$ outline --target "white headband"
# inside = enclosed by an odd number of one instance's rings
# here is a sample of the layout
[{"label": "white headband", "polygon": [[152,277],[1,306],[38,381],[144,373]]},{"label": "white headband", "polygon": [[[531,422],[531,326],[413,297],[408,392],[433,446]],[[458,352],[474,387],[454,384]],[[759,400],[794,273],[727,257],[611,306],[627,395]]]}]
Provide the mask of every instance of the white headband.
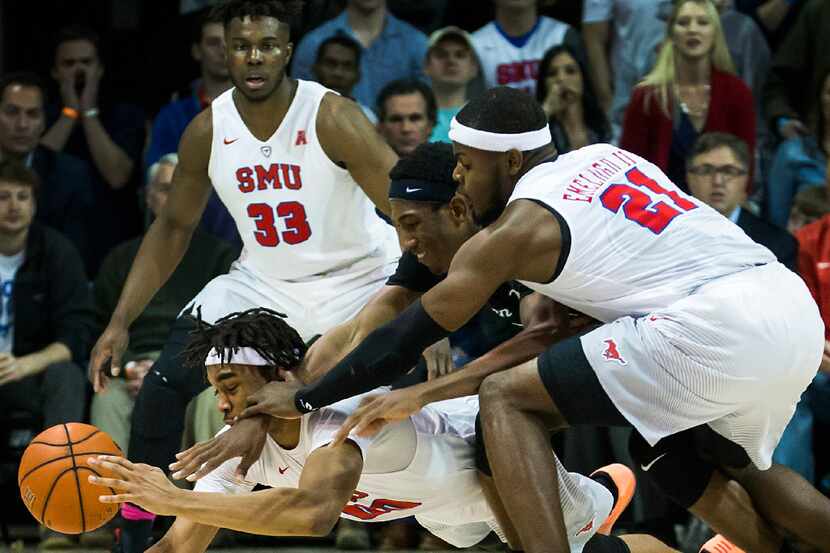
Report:
[{"label": "white headband", "polygon": [[521,151],[528,151],[536,149],[551,143],[552,137],[548,126],[532,131],[521,133],[496,133],[484,131],[465,126],[454,117],[450,123],[449,138],[453,141],[480,150],[496,152],[506,152],[513,149]]},{"label": "white headband", "polygon": [[255,350],[249,347],[239,347],[234,352],[231,348],[225,349],[224,363],[220,351],[213,347],[209,352],[205,361],[205,366],[228,364],[235,364],[257,366],[269,366],[274,364],[265,359]]}]

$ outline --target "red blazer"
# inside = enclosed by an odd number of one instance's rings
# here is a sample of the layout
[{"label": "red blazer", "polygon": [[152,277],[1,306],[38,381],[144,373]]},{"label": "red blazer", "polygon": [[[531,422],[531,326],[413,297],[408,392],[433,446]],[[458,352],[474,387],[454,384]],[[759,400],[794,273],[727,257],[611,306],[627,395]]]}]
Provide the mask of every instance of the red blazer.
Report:
[{"label": "red blazer", "polygon": [[[668,169],[670,148],[672,140],[673,124],[672,119],[666,116],[661,108],[656,90],[652,93],[653,87],[635,87],[624,117],[620,146],[652,162],[664,170]],[[711,74],[710,104],[706,122],[700,133],[716,131],[730,133],[744,140],[750,148],[750,172],[753,166],[754,152],[756,136],[756,122],[753,97],[749,88],[739,77],[718,70],[713,67]],[[669,102],[669,114],[672,109],[670,93]]]}]

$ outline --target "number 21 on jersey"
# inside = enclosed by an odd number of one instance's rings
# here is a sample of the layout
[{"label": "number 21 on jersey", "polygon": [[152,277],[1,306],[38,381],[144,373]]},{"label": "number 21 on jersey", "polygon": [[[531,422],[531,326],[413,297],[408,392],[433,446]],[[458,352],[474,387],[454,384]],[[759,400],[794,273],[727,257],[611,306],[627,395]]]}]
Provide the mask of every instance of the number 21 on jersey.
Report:
[{"label": "number 21 on jersey", "polygon": [[[257,229],[253,234],[260,245],[267,247],[276,247],[282,241],[291,246],[308,240],[311,235],[311,229],[308,223],[305,208],[301,203],[294,201],[282,202],[275,207],[265,203],[258,203],[248,204],[247,213],[249,217],[253,218]],[[280,233],[277,228],[277,219],[281,220],[285,230]]]},{"label": "number 21 on jersey", "polygon": [[638,224],[656,234],[660,234],[677,217],[698,207],[696,203],[682,196],[676,191],[666,189],[635,167],[626,173],[628,184],[613,184],[607,187],[599,197],[603,207],[617,214],[621,209],[625,218]]}]

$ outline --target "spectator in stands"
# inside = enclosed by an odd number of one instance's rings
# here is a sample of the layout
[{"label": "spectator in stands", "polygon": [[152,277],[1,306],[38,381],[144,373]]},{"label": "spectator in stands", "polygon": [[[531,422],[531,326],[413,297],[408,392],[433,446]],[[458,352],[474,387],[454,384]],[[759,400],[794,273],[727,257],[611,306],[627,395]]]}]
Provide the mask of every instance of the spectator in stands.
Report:
[{"label": "spectator in stands", "polygon": [[430,78],[438,110],[435,124],[429,141],[450,142],[448,134],[451,120],[467,102],[470,83],[479,75],[479,65],[469,33],[457,27],[450,26],[437,30],[429,37],[429,47],[425,63],[425,72]]},{"label": "spectator in stands", "polygon": [[765,114],[773,130],[786,140],[809,133],[806,123],[816,120],[818,108],[815,101],[823,84],[823,78],[830,70],[830,49],[824,46],[823,40],[830,28],[830,3],[823,0],[808,0],[801,11],[795,23],[773,58],[771,67],[765,86],[763,98]]},{"label": "spectator in stands", "polygon": [[804,135],[797,135],[781,143],[775,155],[765,195],[766,218],[783,229],[787,224],[793,198],[799,191],[809,187],[823,187],[826,180],[828,157],[830,150],[830,70],[824,77],[818,99],[817,117],[813,126],[814,132]]},{"label": "spectator in stands", "polygon": [[495,7],[495,19],[472,34],[473,41],[480,63],[485,83],[488,88],[503,85],[526,90],[529,94],[535,94],[539,63],[545,52],[553,47],[564,43],[570,45],[583,61],[585,57],[581,36],[578,31],[569,25],[549,17],[539,16],[537,0],[493,0]]},{"label": "spectator in stands", "polygon": [[[81,368],[91,345],[92,329],[90,296],[81,258],[69,241],[53,230],[33,222],[36,204],[35,198],[38,180],[35,174],[17,159],[4,159],[0,164],[0,278],[2,282],[0,297],[0,401],[5,409],[23,410],[41,417],[45,428],[67,422],[78,422],[83,419],[86,393],[85,371]],[[72,545],[71,538],[41,527],[42,548],[66,547]]]},{"label": "spectator in stands", "polygon": [[830,212],[830,199],[828,196],[826,187],[808,187],[797,193],[794,199],[787,227],[788,232],[795,236],[801,228],[814,222],[820,219],[825,215]]},{"label": "spectator in stands", "polygon": [[73,26],[62,30],[58,36],[52,72],[52,76],[59,86],[62,107],[57,107],[47,114],[49,128],[41,140],[43,145],[57,152],[66,152],[86,161],[92,169],[94,190],[94,217],[95,231],[92,235],[93,245],[93,274],[110,247],[139,233],[141,226],[136,194],[136,186],[140,172],[140,158],[145,139],[145,118],[141,109],[136,106],[107,99],[100,88],[104,69],[100,57],[100,43],[97,34],[85,27]]},{"label": "spectator in stands", "polygon": [[[345,35],[334,35],[324,40],[320,45],[312,70],[315,80],[324,86],[331,89],[348,98],[353,98],[353,90],[360,78],[360,72],[361,46],[353,39]],[[373,124],[377,124],[377,117],[370,107],[358,102],[365,115]]]},{"label": "spectator in stands", "polygon": [[[191,95],[163,106],[154,120],[149,143],[145,158],[145,167],[149,168],[164,155],[177,152],[180,139],[190,121],[216,98],[231,87],[225,56],[224,25],[222,21],[211,17],[209,13],[200,19],[198,27],[191,50],[194,59],[199,63],[201,77],[196,82]],[[241,247],[241,239],[234,221],[214,190],[212,191],[200,223],[202,229],[222,240]]]},{"label": "spectator in stands", "polygon": [[734,6],[739,11],[753,17],[763,31],[772,50],[775,52],[794,24],[800,11],[805,4],[805,0],[734,0]]},{"label": "spectator in stands", "polygon": [[682,189],[687,190],[685,179],[686,158],[699,134],[714,131],[726,132],[736,135],[750,146],[750,159],[754,159],[755,135],[755,118],[752,95],[749,89],[734,73],[734,67],[728,51],[717,11],[709,0],[681,0],[675,6],[668,23],[668,37],[661,49],[654,68],[635,89],[625,115],[620,145],[658,165]]},{"label": "spectator in stands", "polygon": [[[825,324],[826,341],[824,354],[818,373],[798,404],[793,417],[790,421],[774,453],[773,461],[788,466],[799,473],[825,493],[830,493],[830,474],[822,474],[820,459],[823,453],[826,462],[830,448],[821,440],[813,441],[815,424],[830,425],[830,281],[826,278],[830,264],[830,205],[827,187],[804,189],[797,194],[793,212],[792,227],[795,231],[799,244],[798,270],[813,295]],[[803,220],[822,214],[819,219],[799,227],[799,212],[807,216]]]},{"label": "spectator in stands", "polygon": [[552,138],[560,154],[591,144],[610,140],[610,127],[604,112],[599,105],[584,67],[570,47],[563,44],[550,49],[543,58],[540,64],[537,89],[537,99],[548,117]]},{"label": "spectator in stands", "polygon": [[313,78],[312,67],[321,43],[327,38],[341,33],[354,39],[363,47],[360,63],[360,79],[354,89],[354,98],[361,104],[372,105],[382,88],[392,80],[407,78],[424,78],[422,67],[426,52],[427,38],[421,31],[391,15],[387,10],[385,0],[348,0],[344,12],[305,35],[294,50],[291,75],[296,78],[309,80]]},{"label": "spectator in stands", "polygon": [[650,70],[653,60],[652,52],[665,33],[665,24],[659,14],[671,12],[671,0],[583,0],[582,29],[591,77],[601,107],[611,118],[618,130],[614,134],[618,136],[623,114],[632,90],[639,79]]},{"label": "spectator in stands", "polygon": [[55,152],[38,144],[45,128],[45,114],[44,110],[45,90],[40,80],[36,75],[28,73],[13,73],[0,78],[0,159],[16,159],[28,166],[35,172],[39,179],[36,202],[38,208],[35,215],[37,221],[60,232],[72,242],[80,253],[88,270],[91,264],[89,216],[93,198],[91,178],[87,164],[67,154]]},{"label": "spectator in stands", "polygon": [[709,205],[742,228],[748,236],[774,253],[779,261],[791,269],[796,271],[797,243],[794,237],[785,230],[774,226],[754,215],[747,209],[741,206],[746,199],[749,186],[749,149],[745,142],[731,134],[716,132],[700,135],[692,148],[687,165],[687,181],[692,194]]},{"label": "spectator in stands", "polygon": [[379,117],[378,130],[397,154],[402,157],[410,154],[419,145],[428,141],[436,121],[437,109],[435,98],[429,86],[418,80],[400,80],[391,82],[382,89],[377,100],[377,108]]}]

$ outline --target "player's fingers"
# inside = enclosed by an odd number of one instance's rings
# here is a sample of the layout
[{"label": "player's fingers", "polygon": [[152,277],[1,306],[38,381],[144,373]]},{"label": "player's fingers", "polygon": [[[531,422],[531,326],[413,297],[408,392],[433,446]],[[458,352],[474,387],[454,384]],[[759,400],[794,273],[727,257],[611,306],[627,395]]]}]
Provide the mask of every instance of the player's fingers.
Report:
[{"label": "player's fingers", "polygon": [[238,466],[236,470],[236,475],[243,479],[247,476],[248,471],[252,465],[258,458],[248,452],[246,455],[244,455]]},{"label": "player's fingers", "polygon": [[223,463],[231,457],[228,455],[223,455],[219,457],[215,455],[212,458],[206,459],[199,469],[185,479],[191,482],[194,482],[211,473]]},{"label": "player's fingers", "polygon": [[99,496],[99,501],[102,503],[136,503],[134,494],[119,494],[117,495],[106,495]]},{"label": "player's fingers", "polygon": [[88,481],[93,484],[105,487],[108,487],[120,490],[129,490],[129,482],[123,480],[112,478],[107,478],[94,475],[90,475],[88,478]]},{"label": "player's fingers", "polygon": [[212,438],[203,442],[199,442],[185,450],[176,454],[175,456],[179,461],[173,463],[175,464],[190,458],[195,455],[208,448],[213,444],[216,438]]},{"label": "player's fingers", "polygon": [[191,457],[187,462],[182,464],[177,471],[177,472],[171,475],[175,479],[188,479],[196,473],[204,464],[207,461],[211,458],[211,450],[206,450]]},{"label": "player's fingers", "polygon": [[237,418],[240,419],[250,418],[259,415],[269,415],[267,408],[264,404],[258,403],[256,404],[250,405],[243,410],[238,416]]},{"label": "player's fingers", "polygon": [[372,436],[376,434],[381,431],[388,421],[384,419],[374,419],[363,426],[355,429],[355,434],[362,437],[367,437]]},{"label": "player's fingers", "polygon": [[329,443],[329,447],[336,447],[343,444],[343,443],[348,436],[353,426],[353,417],[351,416],[347,418],[338,430],[333,437],[331,442]]}]

